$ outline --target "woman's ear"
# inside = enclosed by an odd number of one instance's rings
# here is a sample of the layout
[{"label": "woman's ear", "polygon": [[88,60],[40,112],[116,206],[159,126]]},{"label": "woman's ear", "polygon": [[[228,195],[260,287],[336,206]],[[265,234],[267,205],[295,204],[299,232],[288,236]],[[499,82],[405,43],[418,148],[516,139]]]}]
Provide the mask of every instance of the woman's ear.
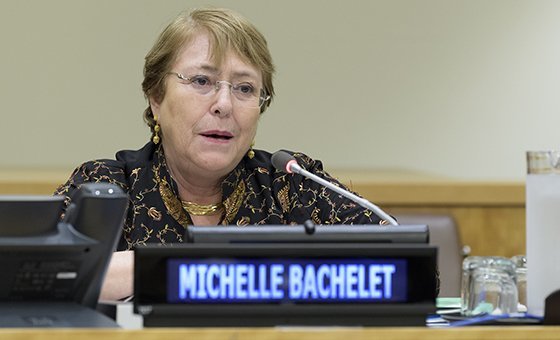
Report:
[{"label": "woman's ear", "polygon": [[149,97],[148,99],[149,105],[151,109],[154,116],[159,116],[160,103],[153,97]]}]

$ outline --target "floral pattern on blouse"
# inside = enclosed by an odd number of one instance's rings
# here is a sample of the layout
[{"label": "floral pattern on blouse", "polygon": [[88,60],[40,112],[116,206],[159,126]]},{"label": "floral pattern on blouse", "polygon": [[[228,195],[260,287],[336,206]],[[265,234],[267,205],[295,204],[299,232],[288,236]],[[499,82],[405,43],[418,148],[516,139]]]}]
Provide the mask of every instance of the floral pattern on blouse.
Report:
[{"label": "floral pattern on blouse", "polygon": [[[281,225],[302,224],[308,220],[320,225],[345,224],[378,224],[383,222],[377,215],[336,193],[300,175],[288,174],[275,170],[271,162],[271,153],[255,149],[255,158],[244,157],[238,165],[222,182],[222,197],[225,208],[219,224],[240,227],[248,225]],[[120,186],[129,196],[129,206],[118,250],[131,249],[135,246],[150,243],[169,243],[184,242],[187,228],[193,224],[190,216],[183,208],[178,196],[177,186],[167,170],[163,147],[150,142],[138,151],[125,150],[117,152],[115,160],[97,160],[85,162],[74,170],[68,181],[57,189],[55,194],[65,195],[68,205],[74,191],[84,182],[108,182]],[[341,187],[345,186],[324,171],[321,162],[312,159],[301,153],[290,152],[303,168]]]}]

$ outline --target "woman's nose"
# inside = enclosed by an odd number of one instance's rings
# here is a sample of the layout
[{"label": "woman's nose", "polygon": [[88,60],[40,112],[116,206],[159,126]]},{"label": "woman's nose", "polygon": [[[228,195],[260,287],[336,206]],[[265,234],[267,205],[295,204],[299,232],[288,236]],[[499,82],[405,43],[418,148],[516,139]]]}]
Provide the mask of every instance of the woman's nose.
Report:
[{"label": "woman's nose", "polygon": [[231,88],[232,84],[224,81],[216,82],[216,92],[214,104],[215,107],[211,111],[216,114],[223,115],[230,114],[232,110],[233,104],[233,97],[231,92]]}]

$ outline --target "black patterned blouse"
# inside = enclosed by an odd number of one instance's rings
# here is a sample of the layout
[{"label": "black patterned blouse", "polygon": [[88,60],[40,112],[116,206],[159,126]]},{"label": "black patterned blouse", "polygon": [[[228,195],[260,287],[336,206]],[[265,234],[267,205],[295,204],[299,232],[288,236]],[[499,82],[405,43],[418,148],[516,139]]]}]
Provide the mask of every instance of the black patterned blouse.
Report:
[{"label": "black patterned blouse", "polygon": [[[265,151],[255,150],[255,156],[250,160],[246,155],[240,163],[223,181],[222,188],[224,211],[220,224],[225,225],[302,224],[308,219],[317,224],[377,224],[381,222],[378,216],[336,193],[298,175],[287,174],[275,170],[270,160],[271,154]],[[130,204],[118,250],[130,249],[134,246],[149,243],[166,243],[183,242],[185,231],[192,222],[190,217],[183,208],[178,196],[176,184],[167,170],[163,148],[150,142],[138,151],[123,150],[116,153],[116,160],[103,160],[89,161],[76,168],[68,181],[57,189],[56,194],[66,195],[68,204],[73,193],[83,182],[109,182],[120,186],[129,196]],[[302,153],[292,153],[303,168],[340,186],[343,185],[323,171],[321,162],[313,160]]]}]

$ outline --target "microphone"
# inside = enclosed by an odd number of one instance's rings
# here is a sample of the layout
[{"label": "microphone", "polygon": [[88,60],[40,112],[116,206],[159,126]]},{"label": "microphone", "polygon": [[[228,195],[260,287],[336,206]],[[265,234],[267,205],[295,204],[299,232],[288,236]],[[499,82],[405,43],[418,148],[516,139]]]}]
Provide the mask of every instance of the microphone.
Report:
[{"label": "microphone", "polygon": [[308,178],[324,186],[349,199],[363,207],[372,211],[381,218],[387,221],[393,226],[397,226],[398,224],[396,220],[376,205],[365,199],[356,195],[349,191],[335,185],[302,168],[294,157],[285,151],[277,151],[272,155],[271,160],[273,165],[276,169],[290,174],[295,173]]}]

